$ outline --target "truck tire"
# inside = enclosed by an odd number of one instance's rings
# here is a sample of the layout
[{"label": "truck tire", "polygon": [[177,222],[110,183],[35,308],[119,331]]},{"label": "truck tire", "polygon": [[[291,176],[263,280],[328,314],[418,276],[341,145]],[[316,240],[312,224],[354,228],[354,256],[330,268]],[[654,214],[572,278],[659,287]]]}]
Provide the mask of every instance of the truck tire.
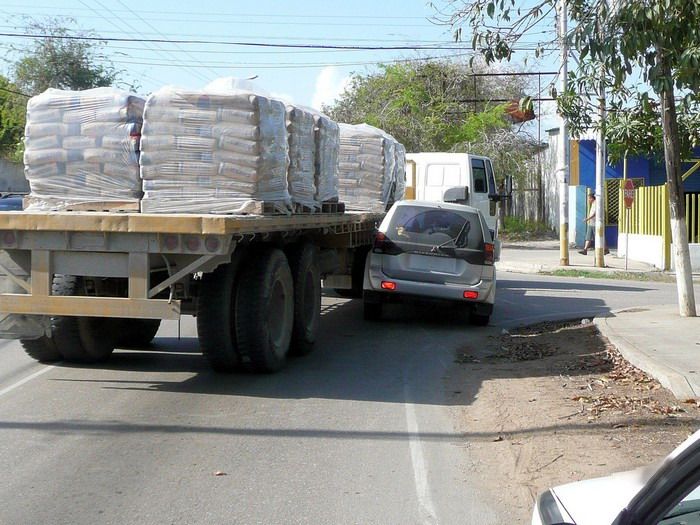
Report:
[{"label": "truck tire", "polygon": [[29,356],[37,361],[44,363],[59,361],[63,359],[63,357],[58,351],[53,344],[53,342],[49,337],[43,336],[37,339],[22,339],[20,342],[25,351]]},{"label": "truck tire", "polygon": [[142,348],[147,346],[151,343],[159,329],[161,323],[161,319],[118,319],[119,330],[115,345],[120,348]]},{"label": "truck tire", "polygon": [[218,267],[212,272],[204,274],[200,285],[197,309],[197,329],[200,348],[212,367],[215,371],[229,373],[235,371],[241,362],[237,347],[235,321],[236,310],[235,306],[238,270],[243,256],[242,252],[236,251],[230,263]]},{"label": "truck tire", "polygon": [[269,246],[253,251],[242,266],[240,278],[242,285],[237,288],[235,314],[236,336],[242,366],[248,370],[260,373],[268,373],[277,371],[285,365],[294,325],[294,287],[292,275],[286,256],[281,250]]},{"label": "truck tire", "polygon": [[288,260],[292,274],[294,285],[294,321],[289,353],[296,356],[306,355],[312,351],[317,338],[320,322],[321,294],[320,271],[317,248],[311,243],[302,243],[293,246],[287,253]]},{"label": "truck tire", "polygon": [[[107,359],[114,350],[117,331],[117,324],[114,319],[110,318],[63,316],[51,318],[53,344],[66,361],[85,363],[101,362]],[[79,295],[82,288],[82,278],[68,275],[55,275],[53,282],[53,295]]]}]

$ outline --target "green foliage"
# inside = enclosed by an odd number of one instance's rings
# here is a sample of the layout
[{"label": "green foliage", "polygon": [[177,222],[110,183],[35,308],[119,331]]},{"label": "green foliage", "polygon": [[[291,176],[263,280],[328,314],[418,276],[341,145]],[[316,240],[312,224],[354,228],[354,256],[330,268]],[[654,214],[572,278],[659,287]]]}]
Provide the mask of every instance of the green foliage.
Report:
[{"label": "green foliage", "polygon": [[504,107],[473,101],[492,98],[521,98],[526,88],[522,77],[502,77],[496,82],[484,77],[474,77],[473,73],[483,72],[460,63],[445,61],[421,61],[417,60],[398,64],[383,65],[378,72],[365,75],[354,75],[347,90],[333,106],[323,108],[331,117],[340,122],[357,123],[365,122],[385,130],[406,146],[407,151],[447,151],[458,145],[478,140],[486,133],[511,127],[505,117]]},{"label": "green foliage", "polygon": [[29,22],[26,32],[44,36],[35,39],[29,47],[19,50],[24,55],[14,64],[14,80],[20,90],[29,95],[39,94],[48,88],[69,89],[79,90],[112,85],[116,80],[119,73],[98,54],[104,42],[75,40],[65,38],[75,34],[64,25],[69,21],[62,19],[50,19],[44,22],[36,21]]},{"label": "green foliage", "polygon": [[[0,157],[17,160],[18,152],[22,150],[22,139],[24,131],[26,108],[26,97],[21,96],[16,93],[17,87],[4,77],[0,75]],[[21,162],[21,155],[19,159]]]},{"label": "green foliage", "polygon": [[540,240],[545,239],[553,239],[556,235],[546,223],[531,221],[512,216],[506,216],[503,229],[499,231],[499,234],[504,241]]}]

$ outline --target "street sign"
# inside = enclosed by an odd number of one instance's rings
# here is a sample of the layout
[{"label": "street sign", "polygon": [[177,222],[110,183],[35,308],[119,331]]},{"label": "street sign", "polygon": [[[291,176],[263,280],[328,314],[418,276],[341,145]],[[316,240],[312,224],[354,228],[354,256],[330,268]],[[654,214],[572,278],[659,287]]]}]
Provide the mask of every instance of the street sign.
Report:
[{"label": "street sign", "polygon": [[624,206],[628,209],[632,207],[634,201],[635,193],[634,189],[635,189],[633,181],[631,179],[627,179],[624,181],[623,190]]}]

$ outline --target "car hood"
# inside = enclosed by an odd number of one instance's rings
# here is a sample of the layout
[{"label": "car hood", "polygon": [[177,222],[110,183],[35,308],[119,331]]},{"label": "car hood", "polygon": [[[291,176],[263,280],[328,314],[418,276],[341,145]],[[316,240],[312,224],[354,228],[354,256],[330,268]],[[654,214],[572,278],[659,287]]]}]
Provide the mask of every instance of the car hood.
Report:
[{"label": "car hood", "polygon": [[576,525],[601,525],[612,524],[615,519],[645,484],[655,469],[646,467],[641,469],[614,474],[609,476],[565,484],[551,489],[552,492],[573,519]]}]

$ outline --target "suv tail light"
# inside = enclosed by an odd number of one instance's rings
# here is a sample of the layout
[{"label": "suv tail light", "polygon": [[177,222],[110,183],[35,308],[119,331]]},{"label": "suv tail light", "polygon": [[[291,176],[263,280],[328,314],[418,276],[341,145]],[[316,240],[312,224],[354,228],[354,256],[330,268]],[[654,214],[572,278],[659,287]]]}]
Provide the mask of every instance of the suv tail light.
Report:
[{"label": "suv tail light", "polygon": [[484,263],[489,265],[493,265],[495,260],[494,251],[494,243],[484,243]]},{"label": "suv tail light", "polygon": [[378,231],[375,235],[373,243],[373,252],[381,254],[396,255],[401,253],[401,249],[392,241],[387,237],[385,233]]}]

